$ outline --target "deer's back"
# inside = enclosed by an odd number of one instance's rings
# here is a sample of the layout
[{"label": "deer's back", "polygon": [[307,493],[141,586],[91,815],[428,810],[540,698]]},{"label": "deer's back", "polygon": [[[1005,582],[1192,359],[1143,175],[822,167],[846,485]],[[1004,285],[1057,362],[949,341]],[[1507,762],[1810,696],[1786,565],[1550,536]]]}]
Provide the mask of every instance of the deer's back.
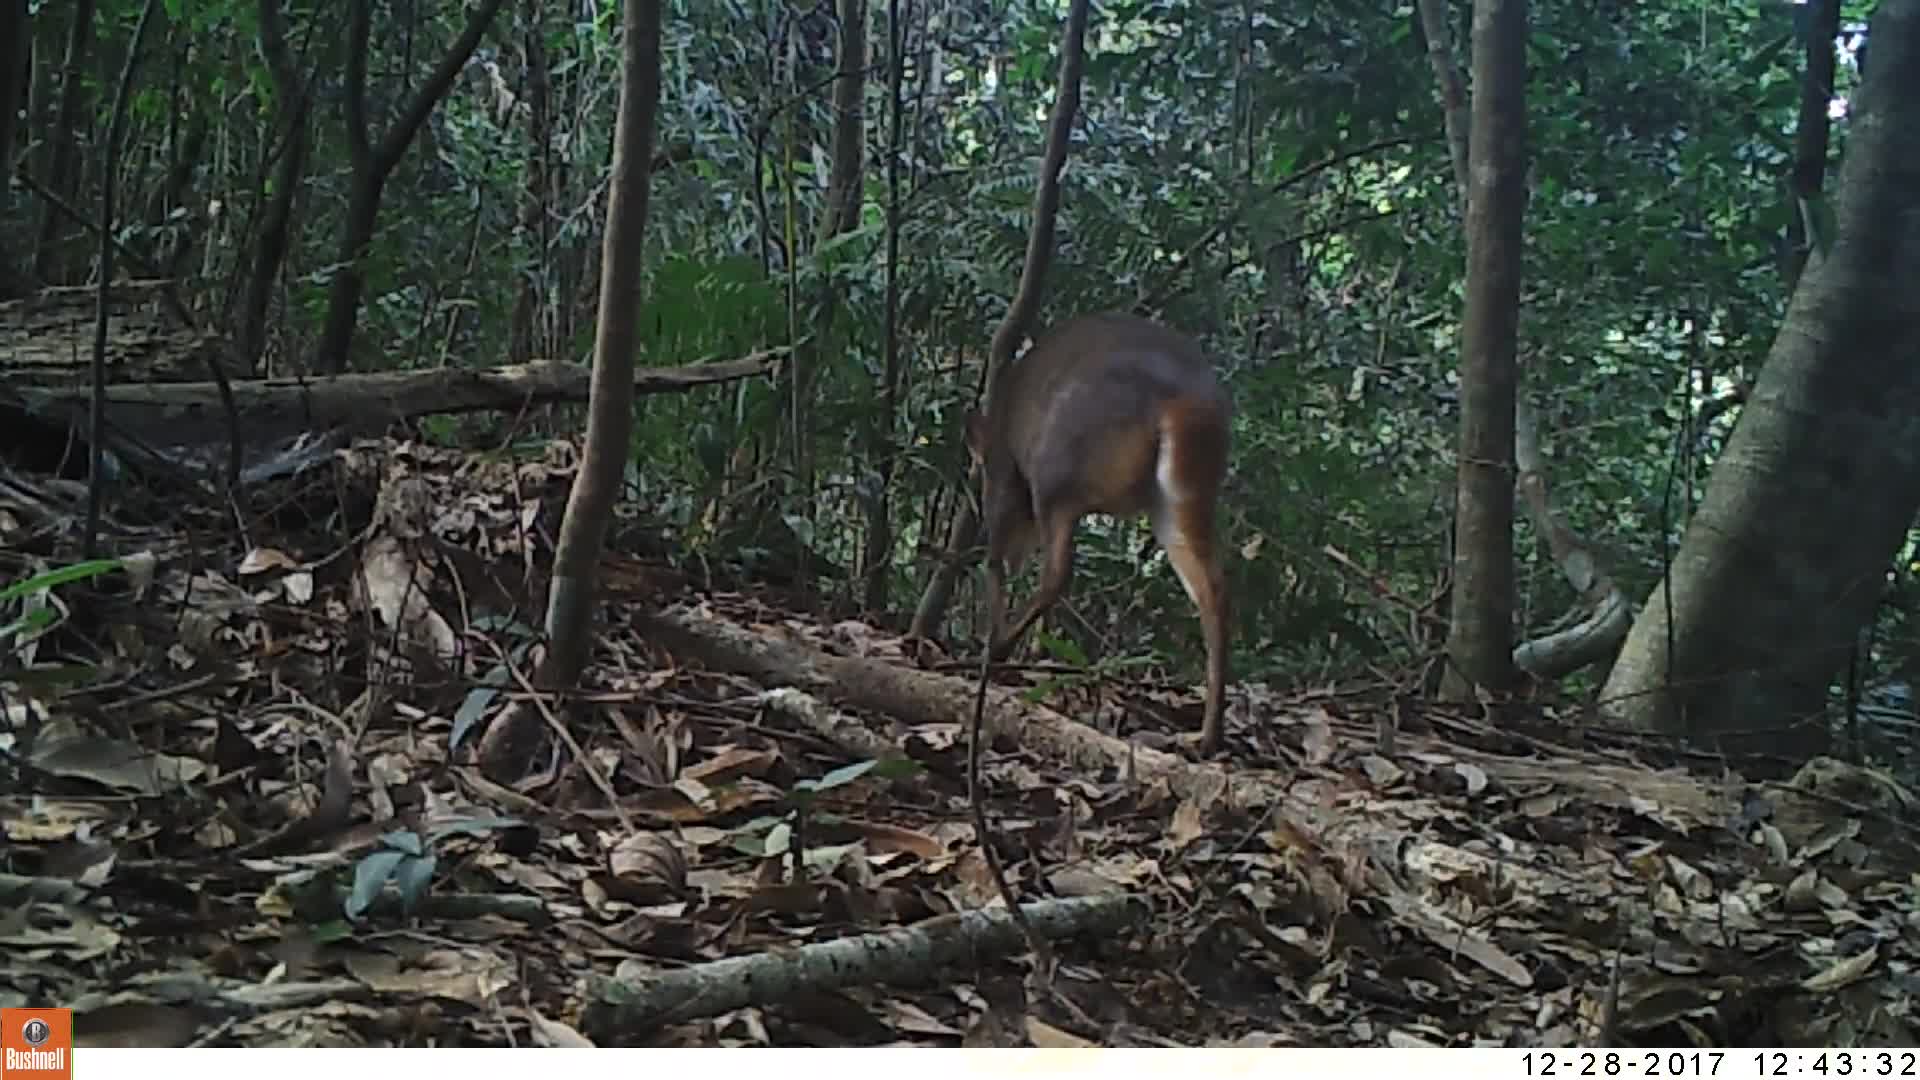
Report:
[{"label": "deer's back", "polygon": [[1049,330],[1002,376],[990,407],[997,412],[1008,447],[1039,500],[1068,495],[1098,511],[1119,514],[1143,509],[1150,496],[1163,432],[1194,431],[1196,441],[1218,442],[1224,468],[1224,434],[1231,402],[1197,343],[1185,334],[1157,322],[1122,312],[1076,317]]}]

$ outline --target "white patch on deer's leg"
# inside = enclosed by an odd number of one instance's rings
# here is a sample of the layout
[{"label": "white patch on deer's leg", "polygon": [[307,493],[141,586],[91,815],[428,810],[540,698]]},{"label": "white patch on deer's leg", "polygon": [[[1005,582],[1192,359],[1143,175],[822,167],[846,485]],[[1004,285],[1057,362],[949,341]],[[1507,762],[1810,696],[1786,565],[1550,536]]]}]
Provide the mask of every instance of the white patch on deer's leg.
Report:
[{"label": "white patch on deer's leg", "polygon": [[[1191,578],[1191,569],[1197,561],[1192,557],[1191,545],[1178,525],[1177,500],[1166,493],[1164,486],[1160,494],[1154,499],[1150,514],[1153,531],[1159,544],[1166,552],[1179,580],[1193,603],[1200,604],[1199,583]],[[1164,454],[1157,474],[1163,484],[1169,478]]]},{"label": "white patch on deer's leg", "polygon": [[1194,577],[1198,562],[1189,544],[1176,532],[1172,543],[1163,542],[1177,576],[1192,602],[1198,607],[1202,602],[1199,583]]},{"label": "white patch on deer's leg", "polygon": [[1177,444],[1173,438],[1173,432],[1163,428],[1156,466],[1155,478],[1160,497],[1159,502],[1163,503],[1171,510],[1186,501],[1187,495],[1181,488],[1175,458]]}]

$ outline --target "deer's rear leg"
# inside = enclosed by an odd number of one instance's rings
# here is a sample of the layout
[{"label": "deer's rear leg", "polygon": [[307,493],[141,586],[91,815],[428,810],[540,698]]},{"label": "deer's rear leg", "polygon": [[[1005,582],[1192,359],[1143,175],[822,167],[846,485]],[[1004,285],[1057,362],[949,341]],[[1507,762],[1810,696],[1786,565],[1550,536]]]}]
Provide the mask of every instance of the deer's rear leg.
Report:
[{"label": "deer's rear leg", "polygon": [[1007,657],[1034,622],[1066,592],[1071,577],[1074,552],[1074,532],[1080,513],[1075,509],[1049,511],[1039,519],[1046,559],[1040,581],[1033,595],[1004,637],[995,643],[991,658],[997,662]]},{"label": "deer's rear leg", "polygon": [[[1224,695],[1229,656],[1229,603],[1221,557],[1215,534],[1215,508],[1219,483],[1218,470],[1208,468],[1179,469],[1165,459],[1158,478],[1160,491],[1151,515],[1154,532],[1199,615],[1207,660],[1206,696],[1202,727],[1193,741],[1202,755],[1216,754],[1222,743]],[[1196,464],[1212,465],[1211,456],[1202,455]],[[1189,473],[1187,484],[1180,483],[1182,471]]]}]

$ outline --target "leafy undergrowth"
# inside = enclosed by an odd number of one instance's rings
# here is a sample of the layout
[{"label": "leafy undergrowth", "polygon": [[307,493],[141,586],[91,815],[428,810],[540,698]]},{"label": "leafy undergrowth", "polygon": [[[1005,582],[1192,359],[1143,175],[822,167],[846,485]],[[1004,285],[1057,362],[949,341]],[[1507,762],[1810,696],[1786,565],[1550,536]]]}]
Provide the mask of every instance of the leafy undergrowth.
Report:
[{"label": "leafy undergrowth", "polygon": [[[1138,758],[1064,760],[1003,736],[987,754],[987,789],[998,849],[1023,900],[1131,896],[1121,929],[1058,936],[1053,978],[1040,980],[1024,944],[988,935],[885,982],[859,968],[721,1009],[691,999],[644,1026],[588,1008],[614,976],[642,985],[726,957],[799,957],[816,944],[909,928],[961,928],[945,915],[1000,906],[967,809],[963,726],[927,702],[963,697],[967,666],[855,622],[819,622],[781,609],[766,593],[699,590],[676,571],[616,554],[605,565],[609,618],[583,695],[546,718],[562,736],[509,787],[467,763],[485,722],[518,694],[544,582],[520,569],[547,561],[541,530],[564,502],[565,456],[519,464],[370,442],[283,484],[274,521],[349,519],[351,541],[295,528],[219,549],[193,510],[178,534],[120,535],[114,548],[149,552],[125,567],[87,566],[57,584],[8,566],[4,828],[1,1004],[73,1004],[82,1045],[910,1044],[1735,1045],[1916,1042],[1909,1020],[1919,922],[1904,794],[1867,772],[1824,760],[1781,786],[1649,766],[1585,729],[1580,750],[1553,740],[1577,721],[1521,729],[1367,690],[1236,688],[1225,766],[1183,764],[1151,748],[1198,722],[1187,688],[1038,671],[1007,677],[1038,688],[1028,730],[1074,733],[1081,721],[1137,743]],[[850,657],[899,675],[890,716],[871,690],[777,677],[775,665],[710,663],[637,630],[635,613],[670,609],[719,633],[750,634],[843,673]],[[40,570],[74,564],[17,503],[6,548],[41,547]],[[31,513],[72,501],[71,487],[49,486]],[[996,713],[1030,708],[1007,694]]]}]

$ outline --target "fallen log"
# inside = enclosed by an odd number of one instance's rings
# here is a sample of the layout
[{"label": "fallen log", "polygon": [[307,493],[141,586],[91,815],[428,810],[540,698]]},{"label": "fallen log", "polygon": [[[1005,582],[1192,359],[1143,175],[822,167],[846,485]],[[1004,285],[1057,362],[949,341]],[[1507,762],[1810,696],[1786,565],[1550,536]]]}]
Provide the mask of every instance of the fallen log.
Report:
[{"label": "fallen log", "polygon": [[[579,364],[540,362],[483,369],[446,368],[349,374],[323,377],[240,380],[231,383],[235,406],[245,427],[274,429],[288,423],[307,429],[343,426],[363,431],[380,429],[390,422],[436,414],[511,409],[561,402],[586,402],[592,369]],[[158,430],[223,433],[226,421],[217,386],[211,382],[112,384],[107,389],[108,409],[118,423],[156,442],[180,441],[157,434]],[[784,350],[771,350],[724,362],[676,367],[642,368],[636,372],[634,389],[640,395],[667,393],[773,373]],[[22,386],[14,390],[29,406],[84,416],[90,392],[84,385]]]},{"label": "fallen log", "polygon": [[[1215,803],[1268,817],[1267,823],[1344,860],[1361,851],[1384,866],[1403,868],[1433,842],[1379,810],[1359,815],[1338,808],[1337,793],[1351,786],[1341,774],[1326,769],[1286,772],[1228,764],[1204,764],[1104,734],[1005,688],[990,685],[984,723],[988,733],[1080,770],[1110,769],[1144,783],[1164,782],[1171,793],[1205,808]],[[843,706],[879,712],[906,723],[969,724],[974,690],[973,681],[878,660],[831,655],[808,643],[750,629],[682,606],[659,612],[635,611],[634,624],[653,642],[717,669],[748,676],[767,687],[790,686]],[[1722,828],[1740,812],[1746,792],[1737,777],[1702,778],[1678,769],[1653,770],[1624,756],[1555,747],[1547,760],[1504,755],[1425,738],[1408,743],[1402,752],[1435,761],[1450,759],[1512,789],[1554,787],[1595,804],[1630,813],[1652,813],[1681,829]],[[1819,819],[1788,809],[1807,800],[1790,788],[1771,789],[1777,812],[1799,822]],[[1788,835],[1803,843],[1809,826],[1797,824]]]},{"label": "fallen log", "polygon": [[[1104,734],[1010,690],[990,685],[984,723],[987,733],[1081,770],[1108,768],[1142,783],[1163,782],[1170,793],[1206,808],[1215,804],[1266,817],[1263,824],[1357,872],[1356,858],[1374,864],[1374,886],[1387,892],[1393,875],[1420,874],[1419,864],[1481,860],[1429,837],[1421,821],[1395,818],[1392,799],[1367,802],[1363,813],[1347,807],[1355,786],[1348,770],[1309,766],[1295,772],[1199,762]],[[1730,828],[1744,835],[1754,799],[1764,796],[1768,816],[1789,845],[1809,844],[1827,827],[1835,808],[1863,817],[1881,856],[1920,866],[1920,846],[1896,816],[1853,798],[1836,798],[1807,783],[1751,785],[1732,775],[1699,776],[1677,767],[1654,769],[1624,754],[1542,745],[1540,757],[1516,756],[1403,734],[1402,758],[1477,770],[1511,791],[1558,792],[1614,811],[1654,817],[1679,832]],[[941,723],[967,726],[972,716],[973,681],[879,660],[837,656],[765,628],[754,630],[681,606],[658,612],[635,611],[632,621],[651,640],[717,669],[748,676],[768,687],[789,685],[841,706],[871,710],[910,724]],[[844,731],[833,737],[852,744]]]},{"label": "fallen log", "polygon": [[[972,970],[984,957],[1020,949],[1026,940],[1006,909],[960,911],[892,930],[723,959],[647,977],[644,982],[596,979],[582,1015],[582,1029],[603,1046],[611,1038],[632,1037],[665,1023],[715,1015],[741,1007],[775,1004],[847,986],[883,984],[924,984],[945,970]],[[1128,892],[1096,896],[1053,899],[1021,905],[1035,931],[1054,941],[1078,934],[1115,934],[1147,912],[1145,900]]]},{"label": "fallen log", "polygon": [[[710,667],[756,678],[767,686],[787,684],[839,703],[874,710],[911,722],[970,725],[975,687],[971,681],[876,660],[836,656],[681,608],[656,613],[636,612],[633,616],[637,628],[655,642],[697,658]],[[1206,806],[1221,798],[1242,809],[1263,810],[1285,798],[1291,778],[1271,770],[1235,769],[1231,773],[1217,766],[1193,764],[1176,755],[1109,736],[1042,705],[1025,702],[1014,692],[990,685],[984,727],[993,737],[1004,737],[1057,761],[1082,769],[1112,768],[1143,779],[1164,777],[1173,793]]]},{"label": "fallen log", "polygon": [[[1031,752],[1090,771],[1108,767],[1145,785],[1163,783],[1172,794],[1201,808],[1225,806],[1249,815],[1252,829],[1290,850],[1293,869],[1313,897],[1317,926],[1331,926],[1353,900],[1366,896],[1384,901],[1398,923],[1429,937],[1444,935],[1452,946],[1508,980],[1524,981],[1528,975],[1479,928],[1465,925],[1418,894],[1435,880],[1449,880],[1465,868],[1490,879],[1526,870],[1524,855],[1467,850],[1432,837],[1426,817],[1402,818],[1391,798],[1355,800],[1351,779],[1334,769],[1310,769],[1297,773],[1227,764],[1197,764],[1174,755],[1109,736],[1007,690],[990,685],[983,726],[991,737],[1006,737]],[[751,629],[680,607],[656,613],[634,612],[634,623],[652,642],[713,668],[747,676],[769,686],[785,685],[838,704],[880,712],[908,723],[970,724],[975,687],[972,681],[877,660],[833,655],[765,628]],[[764,697],[796,697],[776,690]],[[853,742],[842,729],[836,741]]]},{"label": "fallen log", "polygon": [[760,703],[806,726],[815,734],[854,755],[877,759],[897,754],[897,747],[856,718],[832,709],[816,697],[792,687],[785,686],[765,691],[759,698]]},{"label": "fallen log", "polygon": [[[241,478],[244,485],[303,467],[356,437],[379,434],[391,423],[430,415],[491,410],[523,410],[543,404],[587,401],[591,371],[582,365],[542,362],[485,369],[442,368],[307,378],[277,378],[231,382],[237,434],[214,382],[116,383],[108,387],[106,448],[138,473],[196,490],[195,471],[221,465],[236,436],[247,463]],[[89,393],[84,382],[41,385],[0,382],[0,447],[34,471],[55,472],[68,460],[85,461],[84,433],[88,428]],[[677,392],[777,372],[782,349],[711,364],[641,369],[635,376],[635,394],[646,395]]]}]

